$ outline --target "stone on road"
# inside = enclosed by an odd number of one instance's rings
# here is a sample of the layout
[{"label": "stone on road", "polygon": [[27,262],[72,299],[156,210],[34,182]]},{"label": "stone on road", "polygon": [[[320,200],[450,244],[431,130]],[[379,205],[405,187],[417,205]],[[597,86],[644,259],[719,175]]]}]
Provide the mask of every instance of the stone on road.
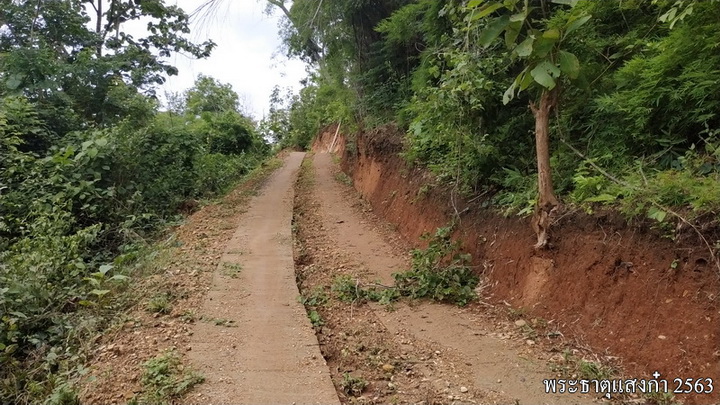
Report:
[{"label": "stone on road", "polygon": [[283,167],[271,176],[260,194],[252,200],[224,254],[216,271],[201,313],[202,319],[196,323],[188,355],[193,366],[201,371],[207,381],[197,387],[187,398],[187,403],[278,404],[340,404],[326,364],[320,352],[317,339],[303,307],[298,301],[299,292],[296,284],[292,251],[291,219],[292,215],[293,187],[304,153],[294,152],[286,157]]}]

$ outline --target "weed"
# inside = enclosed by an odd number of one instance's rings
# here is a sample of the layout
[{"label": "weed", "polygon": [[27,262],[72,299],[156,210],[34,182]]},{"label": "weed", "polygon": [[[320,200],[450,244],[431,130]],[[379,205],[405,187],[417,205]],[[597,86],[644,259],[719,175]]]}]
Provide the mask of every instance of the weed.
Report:
[{"label": "weed", "polygon": [[526,339],[533,339],[537,338],[538,334],[536,330],[531,326],[528,324],[524,325],[520,329]]},{"label": "weed", "polygon": [[313,327],[317,328],[323,326],[325,323],[320,314],[315,310],[312,310],[308,311],[308,317],[310,320]]},{"label": "weed", "polygon": [[212,319],[207,320],[217,326],[232,327],[237,327],[234,320],[232,320],[221,318],[210,318]]},{"label": "weed", "polygon": [[352,186],[353,184],[353,180],[345,173],[341,171],[335,175],[335,179],[340,182],[348,186]]},{"label": "weed", "polygon": [[238,278],[241,271],[242,271],[243,267],[240,263],[234,263],[224,262],[222,268],[221,273],[225,276],[232,278]]},{"label": "weed", "polygon": [[204,381],[204,377],[198,373],[182,365],[181,357],[175,351],[169,351],[148,361],[144,365],[144,372],[141,378],[141,383],[144,391],[129,402],[132,404],[151,403],[158,404],[167,404],[172,403],[174,399],[178,398],[189,391],[194,386]]},{"label": "weed", "polygon": [[527,310],[524,308],[508,308],[508,315],[510,319],[514,321],[522,318],[527,314]]},{"label": "weed", "polygon": [[172,308],[170,301],[170,294],[166,292],[156,295],[147,302],[146,308],[149,312],[163,314],[167,314],[171,312]]},{"label": "weed", "polygon": [[480,280],[468,266],[470,255],[458,253],[459,243],[449,240],[455,224],[451,224],[445,227],[438,228],[435,234],[431,237],[427,234],[422,237],[430,240],[427,249],[416,249],[412,251],[412,269],[406,272],[394,274],[396,285],[401,295],[413,298],[428,298],[438,301],[453,302],[462,307],[477,297],[474,290]]},{"label": "weed", "polygon": [[435,235],[431,238],[426,235],[423,237],[431,240],[428,248],[423,250],[417,249],[412,252],[413,260],[412,269],[408,271],[394,274],[395,287],[387,287],[379,285],[369,288],[362,288],[360,282],[347,275],[341,275],[335,278],[332,287],[332,291],[339,300],[346,302],[352,302],[368,300],[378,302],[385,305],[389,305],[403,296],[415,299],[424,298],[429,298],[433,300],[450,302],[463,306],[476,298],[475,288],[480,280],[472,271],[467,264],[471,256],[457,253],[458,243],[450,241],[450,233],[454,227],[450,226],[438,229]]},{"label": "weed", "polygon": [[310,291],[308,295],[302,295],[298,297],[300,303],[307,307],[313,307],[324,306],[328,302],[329,298],[325,292],[323,286],[316,286]]},{"label": "weed", "polygon": [[598,362],[585,360],[574,355],[569,351],[566,350],[563,354],[563,362],[560,364],[555,364],[552,368],[551,366],[552,371],[560,373],[564,376],[576,375],[579,379],[594,380],[612,379],[616,374],[616,370],[612,367]]},{"label": "weed", "polygon": [[673,393],[669,392],[654,392],[652,393],[648,393],[644,395],[645,398],[649,404],[658,405],[676,405],[681,404],[675,400]]},{"label": "weed", "polygon": [[352,396],[356,396],[361,395],[365,388],[367,387],[368,383],[364,378],[351,376],[349,373],[344,373],[343,379],[340,383],[340,386],[344,392],[348,395]]},{"label": "weed", "polygon": [[359,282],[347,275],[340,275],[335,277],[331,290],[334,294],[336,298],[344,302],[352,302],[362,300],[365,295],[364,291],[359,286]]},{"label": "weed", "polygon": [[193,323],[197,318],[196,313],[192,310],[187,309],[179,317],[180,320],[186,323]]},{"label": "weed", "polygon": [[615,375],[615,371],[612,367],[600,364],[596,362],[580,359],[577,364],[577,368],[578,374],[582,379],[595,380],[611,379]]}]

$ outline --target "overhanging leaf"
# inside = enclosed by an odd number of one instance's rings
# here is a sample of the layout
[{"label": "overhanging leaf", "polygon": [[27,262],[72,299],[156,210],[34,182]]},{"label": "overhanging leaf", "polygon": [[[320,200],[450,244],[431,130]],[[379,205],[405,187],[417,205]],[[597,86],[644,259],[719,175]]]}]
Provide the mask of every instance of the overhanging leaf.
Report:
[{"label": "overhanging leaf", "polygon": [[517,77],[519,78],[515,79],[519,81],[519,85],[520,91],[526,90],[533,82],[533,77],[529,74],[528,73],[527,68]]},{"label": "overhanging leaf", "polygon": [[546,57],[550,53],[557,42],[557,39],[547,38],[541,36],[535,41],[534,46],[534,56],[541,58]]},{"label": "overhanging leaf", "polygon": [[90,292],[90,293],[99,297],[101,297],[109,293],[111,291],[109,290],[103,290],[95,289],[91,291]]},{"label": "overhanging leaf", "polygon": [[479,40],[480,45],[486,48],[494,41],[507,26],[509,22],[509,16],[505,15],[494,19],[480,35]]},{"label": "overhanging leaf", "polygon": [[115,266],[108,264],[104,264],[106,265],[101,265],[99,268],[99,272],[103,275],[104,275]]},{"label": "overhanging leaf", "polygon": [[533,47],[534,38],[530,37],[528,37],[518,45],[514,50],[516,54],[520,57],[526,57],[530,55],[532,53]]},{"label": "overhanging leaf", "polygon": [[588,14],[569,21],[566,26],[565,28],[564,37],[565,37],[589,21],[592,16]]},{"label": "overhanging leaf", "polygon": [[512,48],[515,43],[516,40],[519,35],[519,30],[512,26],[516,23],[512,23],[510,24],[509,24],[505,32],[505,41],[507,48]]},{"label": "overhanging leaf", "polygon": [[544,32],[543,33],[543,37],[549,39],[559,39],[560,37],[560,33],[558,29],[551,29]]},{"label": "overhanging leaf", "polygon": [[552,3],[559,4],[569,5],[569,6],[573,7],[580,1],[578,0],[552,0]]},{"label": "overhanging leaf", "polygon": [[533,69],[530,73],[534,80],[539,84],[549,90],[553,89],[556,85],[555,81],[546,68],[540,64]]},{"label": "overhanging leaf", "polygon": [[558,59],[560,70],[565,74],[572,79],[576,79],[579,73],[580,67],[579,61],[575,55],[569,52],[563,51],[561,50],[558,55]]},{"label": "overhanging leaf", "polygon": [[503,104],[505,105],[509,103],[514,97],[514,94],[516,86],[516,82],[513,82],[508,88],[505,92],[503,96]]},{"label": "overhanging leaf", "polygon": [[482,6],[479,10],[475,11],[470,20],[476,20],[485,17],[502,7],[503,7],[503,3],[489,3]]}]

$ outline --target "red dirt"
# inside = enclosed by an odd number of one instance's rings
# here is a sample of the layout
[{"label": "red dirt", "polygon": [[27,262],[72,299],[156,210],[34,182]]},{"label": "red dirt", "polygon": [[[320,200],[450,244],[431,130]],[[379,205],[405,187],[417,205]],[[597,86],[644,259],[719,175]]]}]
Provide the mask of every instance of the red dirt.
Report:
[{"label": "red dirt", "polygon": [[[478,202],[470,205],[458,198],[455,205],[462,214],[456,235],[481,269],[484,263],[492,287],[490,291],[495,302],[506,301],[558,326],[565,336],[573,336],[579,343],[612,358],[618,356],[626,375],[645,378],[657,370],[670,382],[676,378],[713,378],[716,383],[720,380],[720,282],[708,251],[690,235],[677,243],[664,238],[645,224],[629,224],[615,213],[586,214],[568,211],[554,226],[551,250],[537,252],[532,248],[535,238],[529,219],[503,217],[494,211],[480,207]],[[343,170],[351,176],[356,189],[370,202],[376,214],[395,225],[400,233],[415,245],[422,245],[418,237],[448,223],[454,211],[447,189],[432,186],[433,177],[419,168],[410,168],[398,155],[402,148],[403,135],[397,128],[388,127],[356,135],[356,142],[349,143],[346,135],[340,134],[333,149],[341,153]],[[687,403],[717,403],[720,399],[719,389],[712,394],[695,396],[677,395]],[[335,135],[335,127],[329,127],[315,142],[314,149],[327,150]]]},{"label": "red dirt", "polygon": [[[349,277],[354,285],[367,285],[378,279],[385,285],[393,283],[390,273],[402,271],[410,267],[409,245],[384,221],[379,219],[350,186],[345,186],[329,153],[319,153],[306,159],[296,189],[294,226],[296,230],[295,249],[297,279],[303,296],[308,298],[307,310],[319,312],[322,325],[316,325],[317,337],[343,404],[377,404],[398,403],[434,405],[445,404],[595,404],[593,396],[544,393],[542,380],[553,376],[546,363],[552,355],[534,344],[547,334],[535,319],[528,318],[526,329],[504,319],[504,307],[461,308],[439,303],[402,300],[387,307],[357,297],[350,302],[345,302],[335,289],[338,276]],[[345,386],[348,375],[367,381],[368,385],[360,392],[348,392]],[[562,338],[553,342],[562,345]],[[320,304],[318,296],[326,297]]]}]

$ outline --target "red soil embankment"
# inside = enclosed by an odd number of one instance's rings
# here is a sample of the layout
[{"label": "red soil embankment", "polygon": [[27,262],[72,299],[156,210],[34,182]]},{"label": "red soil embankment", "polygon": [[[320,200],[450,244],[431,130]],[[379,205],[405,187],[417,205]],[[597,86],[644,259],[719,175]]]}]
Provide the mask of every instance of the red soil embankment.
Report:
[{"label": "red soil embankment", "polygon": [[[433,177],[421,169],[409,167],[398,154],[402,149],[403,134],[396,128],[386,127],[354,136],[355,141],[347,142],[350,137],[340,133],[332,150],[342,156],[343,170],[352,177],[355,187],[372,205],[377,214],[397,226],[398,231],[414,244],[420,245],[419,236],[448,224],[456,208],[461,213],[461,222],[455,235],[480,269],[484,268],[491,284],[492,299],[498,302],[504,301],[558,325],[562,333],[590,346],[597,352],[619,357],[627,373],[638,378],[650,378],[650,374],[657,370],[674,387],[674,378],[712,378],[717,388],[713,394],[682,398],[698,403],[717,403],[720,395],[720,280],[708,249],[690,234],[679,243],[663,238],[647,226],[630,225],[616,214],[608,213],[589,215],[582,213],[568,213],[555,224],[551,250],[534,251],[535,236],[528,218],[506,218],[491,210],[458,199],[453,207],[448,190],[430,186]],[[313,150],[327,151],[335,138],[336,126],[330,126],[317,137]]]}]

